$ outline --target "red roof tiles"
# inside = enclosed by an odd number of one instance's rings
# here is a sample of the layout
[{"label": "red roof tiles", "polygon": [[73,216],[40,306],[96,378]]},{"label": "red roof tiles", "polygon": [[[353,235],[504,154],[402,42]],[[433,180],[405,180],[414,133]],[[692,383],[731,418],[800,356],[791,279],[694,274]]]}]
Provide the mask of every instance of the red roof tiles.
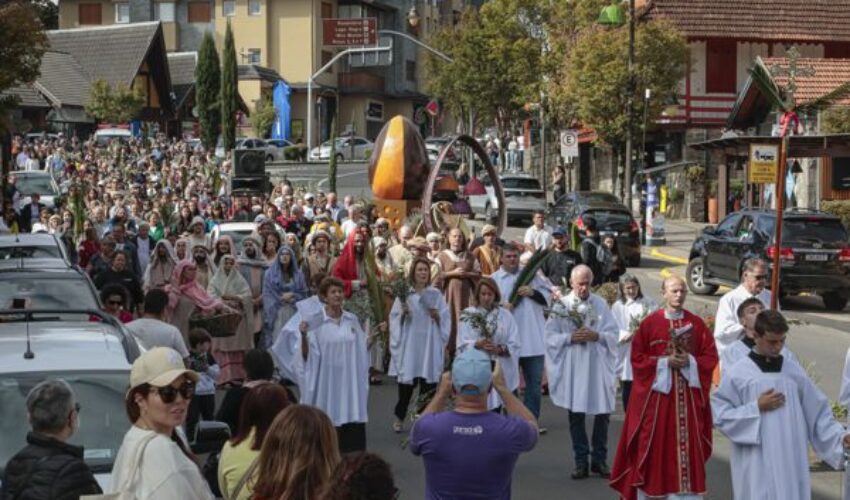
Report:
[{"label": "red roof tiles", "polygon": [[[834,90],[840,86],[850,81],[850,59],[798,58],[797,63],[798,68],[814,68],[815,72],[814,76],[797,76],[796,81],[797,89],[795,95],[798,104],[802,104],[818,98]],[[764,58],[763,60],[767,67],[778,65],[784,68],[788,68],[788,58]],[[773,78],[779,86],[784,88],[788,80],[787,76],[777,76]],[[850,105],[850,96],[836,102],[835,104]]]}]

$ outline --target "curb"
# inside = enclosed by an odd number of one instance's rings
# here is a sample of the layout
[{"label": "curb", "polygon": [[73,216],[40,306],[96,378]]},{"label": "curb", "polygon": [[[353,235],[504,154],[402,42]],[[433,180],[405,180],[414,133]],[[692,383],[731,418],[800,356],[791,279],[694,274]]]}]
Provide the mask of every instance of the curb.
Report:
[{"label": "curb", "polygon": [[666,254],[654,248],[649,251],[649,255],[669,262],[674,264],[683,265],[688,265],[688,260],[684,258]]}]

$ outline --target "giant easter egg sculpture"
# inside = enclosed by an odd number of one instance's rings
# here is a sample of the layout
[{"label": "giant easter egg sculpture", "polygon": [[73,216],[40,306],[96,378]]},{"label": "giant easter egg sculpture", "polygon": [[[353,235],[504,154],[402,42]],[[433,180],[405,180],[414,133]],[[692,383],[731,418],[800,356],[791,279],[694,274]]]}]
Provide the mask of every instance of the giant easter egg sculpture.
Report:
[{"label": "giant easter egg sculpture", "polygon": [[420,200],[429,176],[428,158],[424,142],[416,126],[409,120],[400,115],[394,117],[383,127],[376,140],[369,165],[369,178],[372,190],[377,199],[390,200]]}]

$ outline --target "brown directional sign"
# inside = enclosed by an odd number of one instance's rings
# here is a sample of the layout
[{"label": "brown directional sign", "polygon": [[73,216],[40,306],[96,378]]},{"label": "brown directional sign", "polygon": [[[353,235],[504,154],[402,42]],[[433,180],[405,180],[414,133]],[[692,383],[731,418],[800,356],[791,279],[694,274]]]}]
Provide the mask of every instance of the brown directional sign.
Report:
[{"label": "brown directional sign", "polygon": [[377,41],[377,18],[351,18],[347,19],[333,18],[333,19],[323,19],[323,44],[326,46],[354,46],[375,45]]}]

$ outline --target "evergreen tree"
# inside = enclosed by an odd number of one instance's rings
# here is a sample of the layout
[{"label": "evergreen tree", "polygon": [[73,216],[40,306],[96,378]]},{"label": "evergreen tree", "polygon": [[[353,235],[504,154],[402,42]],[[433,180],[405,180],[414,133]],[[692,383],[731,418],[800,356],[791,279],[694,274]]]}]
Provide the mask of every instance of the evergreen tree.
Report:
[{"label": "evergreen tree", "polygon": [[198,61],[195,73],[196,91],[196,104],[200,126],[202,143],[209,151],[215,148],[221,121],[219,102],[219,91],[221,79],[220,65],[213,36],[208,30],[205,34],[199,50]]},{"label": "evergreen tree", "polygon": [[221,79],[221,106],[222,140],[225,150],[230,150],[235,147],[236,135],[236,121],[238,90],[238,76],[236,54],[231,24],[228,19],[224,43]]}]

